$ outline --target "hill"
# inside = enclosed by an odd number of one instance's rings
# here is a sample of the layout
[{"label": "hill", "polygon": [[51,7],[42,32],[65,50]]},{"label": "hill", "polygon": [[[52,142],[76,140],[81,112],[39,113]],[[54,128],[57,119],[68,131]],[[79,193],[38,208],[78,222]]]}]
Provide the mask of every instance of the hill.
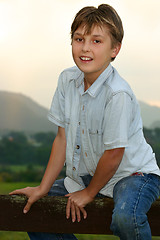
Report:
[{"label": "hill", "polygon": [[44,132],[51,131],[55,132],[57,131],[57,127],[48,120],[47,117],[48,109],[45,108],[41,106],[34,101],[32,99],[21,94],[14,93],[10,92],[0,91],[0,133],[9,131],[13,131],[36,132]]},{"label": "hill", "polygon": [[[48,109],[43,107],[34,101],[30,98],[22,94],[14,93],[10,92],[0,91],[0,134],[1,134],[7,131],[15,131],[34,132],[32,133],[41,132],[45,132],[50,131],[57,132],[57,127],[48,120],[47,117]],[[153,128],[160,127],[160,108],[151,106],[145,103],[140,101],[141,112],[143,121],[145,127],[149,128]]]},{"label": "hill", "polygon": [[153,129],[154,128],[160,128],[160,109],[159,107],[151,106],[145,103],[140,101],[139,103],[140,103],[141,112],[143,123],[145,127]]}]

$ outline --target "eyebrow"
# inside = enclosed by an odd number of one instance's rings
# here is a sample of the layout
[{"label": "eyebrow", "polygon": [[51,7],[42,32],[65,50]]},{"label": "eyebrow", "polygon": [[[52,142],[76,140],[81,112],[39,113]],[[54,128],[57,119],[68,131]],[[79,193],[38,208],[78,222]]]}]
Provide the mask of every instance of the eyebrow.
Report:
[{"label": "eyebrow", "polygon": [[[91,36],[95,37],[99,37],[103,38],[105,37],[99,34],[95,34]],[[74,35],[83,36],[85,35],[78,32],[75,32]]]},{"label": "eyebrow", "polygon": [[75,32],[74,35],[82,36],[84,35],[78,32]]}]

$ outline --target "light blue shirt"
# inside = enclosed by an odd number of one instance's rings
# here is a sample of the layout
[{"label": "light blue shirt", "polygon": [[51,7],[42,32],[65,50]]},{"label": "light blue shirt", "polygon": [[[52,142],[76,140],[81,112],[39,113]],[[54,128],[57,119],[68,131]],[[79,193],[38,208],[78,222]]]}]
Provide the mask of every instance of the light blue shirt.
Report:
[{"label": "light blue shirt", "polygon": [[124,155],[120,165],[116,173],[100,192],[105,195],[112,196],[114,186],[119,180],[136,172],[154,173],[160,175],[160,171],[157,165],[155,157],[151,147],[146,142],[143,135],[142,126],[142,122],[138,103],[130,87],[126,81],[120,77],[116,69],[109,65],[93,84],[84,93],[84,74],[76,66],[63,71],[60,75],[57,88],[53,98],[50,111],[48,116],[49,120],[59,126],[64,127],[67,141],[66,154],[66,174],[68,177],[66,180],[70,186],[67,190],[71,192],[78,190],[76,183],[80,186],[83,187],[79,176],[87,174],[94,175],[98,162],[100,158],[106,150],[124,147],[125,149]]}]

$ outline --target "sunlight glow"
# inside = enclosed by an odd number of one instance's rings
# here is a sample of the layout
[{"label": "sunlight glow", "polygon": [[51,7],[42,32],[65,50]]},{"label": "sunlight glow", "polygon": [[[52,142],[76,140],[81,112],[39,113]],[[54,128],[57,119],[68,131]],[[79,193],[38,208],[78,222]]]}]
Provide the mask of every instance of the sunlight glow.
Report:
[{"label": "sunlight glow", "polygon": [[9,26],[8,11],[8,6],[9,8],[8,4],[7,4],[3,2],[1,3],[0,4],[0,42],[4,41],[7,37],[9,33]]},{"label": "sunlight glow", "polygon": [[118,0],[112,1],[114,0],[82,0],[81,3],[82,5],[89,6],[93,5],[93,6],[97,7],[101,4],[105,3],[106,4],[112,5],[112,6],[116,7],[116,4],[118,7],[118,3],[119,1]]},{"label": "sunlight glow", "polygon": [[147,101],[148,104],[152,106],[160,107],[160,101]]},{"label": "sunlight glow", "polygon": [[118,10],[119,6],[120,5],[119,0],[113,0],[115,1],[111,0],[81,0],[80,2],[79,0],[78,7],[79,5],[79,10],[83,7],[88,6],[92,6],[97,7],[101,4],[108,4],[112,6],[117,10]]},{"label": "sunlight glow", "polygon": [[[121,50],[116,60],[113,64],[124,78],[127,80],[133,89],[138,99],[158,105],[160,101],[159,88],[159,82],[160,70],[159,66],[160,58],[160,50],[159,46],[160,38],[160,17],[159,13],[160,5],[160,0],[137,0],[133,1],[123,0],[122,1],[116,0],[60,0],[56,1],[50,0],[0,0],[0,90],[4,90],[17,92],[17,91],[32,97],[38,102],[48,107],[56,87],[59,74],[65,68],[73,66],[73,62],[71,53],[70,34],[70,27],[75,15],[82,7],[89,6],[97,6],[103,3],[109,4],[114,7],[122,19],[125,32]],[[147,82],[148,88],[144,90]]]}]

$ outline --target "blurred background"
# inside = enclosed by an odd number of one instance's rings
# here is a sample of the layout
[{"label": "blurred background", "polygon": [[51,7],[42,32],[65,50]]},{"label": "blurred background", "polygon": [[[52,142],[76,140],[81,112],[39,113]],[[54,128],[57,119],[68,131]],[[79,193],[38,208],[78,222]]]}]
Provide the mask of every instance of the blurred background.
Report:
[{"label": "blurred background", "polygon": [[159,66],[160,60],[160,49],[159,45],[160,39],[160,17],[159,13],[160,7],[160,0],[134,0],[136,1],[120,0],[66,0],[0,0],[0,90],[10,91],[27,95],[45,107],[49,108],[52,97],[56,87],[58,76],[63,69],[73,65],[70,42],[70,27],[76,13],[83,7],[89,5],[97,6],[102,3],[107,3],[113,6],[119,14],[123,23],[125,33],[122,48],[116,60],[113,64],[119,70],[121,74],[131,85],[138,99],[144,102],[160,106],[160,96],[159,92],[160,82],[160,70]]},{"label": "blurred background", "polygon": [[[132,1],[124,0],[103,0],[105,1],[96,0],[0,0],[0,194],[7,194],[13,189],[29,185],[34,186],[39,184],[49,157],[51,146],[56,134],[57,128],[47,120],[47,115],[56,86],[59,74],[64,69],[74,65],[71,54],[70,27],[76,13],[84,6],[98,6],[99,4],[106,3],[112,5],[118,12],[123,22],[125,34],[121,50],[113,65],[118,70],[122,77],[128,81],[136,95],[140,104],[144,126],[144,132],[146,139],[152,146],[157,157],[158,164],[160,165],[160,71],[159,62],[160,64],[160,49],[159,45],[160,39],[160,0],[136,0]],[[6,233],[0,233],[0,239],[8,239]],[[20,236],[16,235],[15,239],[28,239],[27,236]],[[65,169],[62,170],[61,177],[65,175]]]}]

